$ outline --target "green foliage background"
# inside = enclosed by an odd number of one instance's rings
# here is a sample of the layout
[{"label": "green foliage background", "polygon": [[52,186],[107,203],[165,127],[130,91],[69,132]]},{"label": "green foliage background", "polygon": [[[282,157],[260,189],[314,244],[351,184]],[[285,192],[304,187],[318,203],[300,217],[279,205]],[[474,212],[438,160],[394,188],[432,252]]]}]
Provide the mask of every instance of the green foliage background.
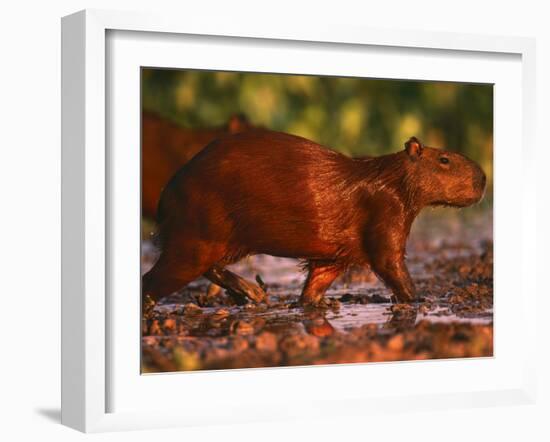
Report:
[{"label": "green foliage background", "polygon": [[187,127],[211,127],[224,125],[233,114],[242,113],[254,124],[271,129],[300,135],[352,156],[384,154],[402,149],[404,141],[414,134],[427,145],[461,152],[480,163],[492,184],[493,148],[493,85],[422,81],[388,80],[273,74],[173,70],[161,69],[142,69],[142,102],[145,109],[154,111]]}]

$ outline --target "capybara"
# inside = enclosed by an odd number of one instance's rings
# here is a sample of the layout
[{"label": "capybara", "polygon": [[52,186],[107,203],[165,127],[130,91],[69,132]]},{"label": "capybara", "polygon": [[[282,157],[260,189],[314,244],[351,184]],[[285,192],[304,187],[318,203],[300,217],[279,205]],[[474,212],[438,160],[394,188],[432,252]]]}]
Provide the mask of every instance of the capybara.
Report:
[{"label": "capybara", "polygon": [[351,265],[369,266],[393,292],[392,301],[403,303],[415,300],[415,288],[405,263],[405,248],[411,225],[421,209],[427,206],[445,206],[466,207],[481,200],[486,184],[486,176],[477,164],[461,154],[424,146],[416,137],[409,138],[403,151],[377,157],[350,158],[301,137],[265,130],[253,130],[216,139],[176,173],[163,192],[158,211],[161,253],[157,263],[143,278],[143,299],[149,296],[154,301],[181,288],[201,275],[231,292],[257,302],[267,299],[263,288],[223,268],[228,264],[247,256],[259,253],[301,259],[309,272],[300,298],[302,305],[323,305],[325,292],[336,278]]},{"label": "capybara", "polygon": [[157,207],[162,189],[177,170],[191,159],[200,150],[213,140],[228,133],[237,133],[249,129],[251,125],[245,116],[238,114],[231,116],[227,124],[218,128],[192,129],[182,127],[169,120],[149,111],[142,111],[142,215],[155,221]]}]

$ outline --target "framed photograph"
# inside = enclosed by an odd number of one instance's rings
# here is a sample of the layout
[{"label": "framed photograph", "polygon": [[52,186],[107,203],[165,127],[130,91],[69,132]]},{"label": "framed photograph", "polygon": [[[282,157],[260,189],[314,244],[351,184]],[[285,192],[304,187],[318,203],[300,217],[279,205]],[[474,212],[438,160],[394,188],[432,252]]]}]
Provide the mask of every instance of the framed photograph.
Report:
[{"label": "framed photograph", "polygon": [[183,24],[169,17],[87,10],[62,19],[62,221],[62,423],[85,432],[357,414],[533,402],[534,394],[534,321],[520,314],[535,301],[534,275],[528,257],[535,248],[533,183],[534,43],[531,39],[368,29],[213,24],[199,20]]}]

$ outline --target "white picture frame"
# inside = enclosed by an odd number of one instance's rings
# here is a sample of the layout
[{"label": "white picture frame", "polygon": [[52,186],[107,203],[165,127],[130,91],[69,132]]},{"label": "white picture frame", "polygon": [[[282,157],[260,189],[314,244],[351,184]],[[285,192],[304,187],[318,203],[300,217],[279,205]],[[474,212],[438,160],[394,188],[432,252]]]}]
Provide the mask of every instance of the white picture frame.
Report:
[{"label": "white picture frame", "polygon": [[[522,186],[516,189],[522,208],[515,216],[518,223],[509,223],[510,235],[518,235],[515,243],[521,264],[521,280],[517,281],[521,296],[517,305],[525,311],[536,295],[533,259],[535,252],[535,191],[533,129],[535,98],[535,48],[533,39],[406,31],[396,32],[339,26],[295,27],[280,23],[268,26],[250,23],[245,26],[223,23],[121,12],[87,10],[62,18],[62,367],[62,423],[85,432],[206,424],[210,422],[235,422],[346,414],[365,414],[374,410],[395,411],[494,405],[516,403],[533,403],[535,391],[534,339],[524,339],[514,375],[485,389],[478,385],[470,390],[451,393],[434,388],[423,394],[399,391],[399,386],[388,387],[387,393],[368,396],[360,388],[354,396],[336,392],[325,399],[313,395],[304,402],[277,400],[261,404],[232,397],[231,408],[220,399],[218,408],[210,402],[211,413],[199,404],[193,409],[185,407],[118,409],[111,404],[113,349],[110,338],[114,328],[108,290],[111,285],[109,269],[113,259],[111,248],[117,229],[108,228],[113,206],[111,172],[118,164],[109,155],[109,144],[114,136],[107,129],[109,118],[109,82],[113,80],[108,65],[117,54],[109,50],[108,33],[140,32],[142,36],[217,36],[220,40],[235,38],[259,41],[285,42],[290,47],[307,41],[309,45],[337,44],[339,48],[374,47],[383,52],[395,48],[431,50],[432,54],[469,53],[482,60],[492,54],[507,54],[519,60],[521,73],[520,109],[517,133],[522,167]],[[255,369],[253,384],[260,388],[268,382],[275,391],[285,381],[305,390],[312,371],[305,375],[298,369]],[[192,374],[194,383],[205,385],[210,375],[212,390],[247,376],[245,371],[216,374],[215,378],[209,373]],[[327,376],[334,376],[336,370],[346,370],[346,377],[358,377],[365,368],[364,363],[352,366],[315,367]],[[177,382],[178,375],[162,375],[162,385],[153,383],[147,387],[163,394]],[[522,317],[522,337],[533,336],[536,325],[530,318]],[[390,371],[395,364],[374,364],[370,370]],[[398,370],[427,371],[426,367],[405,364]],[[478,370],[491,370],[474,362],[466,370],[473,375]],[[508,251],[495,244],[495,262]],[[495,314],[507,313],[504,304]],[[447,370],[465,369],[447,364]],[[502,170],[507,170],[503,159]]]}]

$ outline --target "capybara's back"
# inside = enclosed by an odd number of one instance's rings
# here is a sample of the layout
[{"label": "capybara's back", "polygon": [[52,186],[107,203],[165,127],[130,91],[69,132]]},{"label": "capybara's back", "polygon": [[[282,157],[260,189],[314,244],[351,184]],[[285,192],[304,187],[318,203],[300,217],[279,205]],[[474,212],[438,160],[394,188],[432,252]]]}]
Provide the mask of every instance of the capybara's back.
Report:
[{"label": "capybara's back", "polygon": [[202,274],[232,293],[258,301],[266,298],[260,288],[225,269],[226,265],[245,256],[260,253],[300,259],[306,262],[309,272],[302,296],[302,302],[317,305],[323,302],[323,294],[337,276],[351,265],[369,265],[390,287],[398,301],[411,301],[414,296],[414,288],[404,262],[405,244],[412,222],[422,207],[441,204],[459,206],[471,205],[482,197],[486,178],[477,164],[459,154],[425,147],[415,137],[409,140],[404,151],[379,157],[352,159],[301,137],[264,130],[252,130],[240,134],[221,137],[211,143],[175,174],[163,192],[158,211],[162,252],[158,262],[144,278],[143,292],[155,300],[182,287]]},{"label": "capybara's back", "polygon": [[236,133],[246,130],[251,127],[247,120],[243,116],[235,115],[231,117],[227,125],[213,128],[191,129],[182,127],[171,121],[152,112],[144,111],[142,115],[142,215],[154,220],[161,192],[168,181],[179,168],[185,164],[198,152],[214,139],[229,133]]},{"label": "capybara's back", "polygon": [[272,255],[300,258],[333,258],[353,244],[350,237],[355,234],[344,218],[352,213],[343,209],[343,205],[356,206],[357,195],[343,187],[342,183],[355,179],[353,162],[348,158],[305,139],[282,133],[260,130],[255,130],[235,136],[221,138],[209,145],[176,174],[163,193],[159,209],[159,221],[164,245],[178,239],[183,231],[209,237],[224,245],[223,259],[228,262],[247,254],[268,253]]}]

